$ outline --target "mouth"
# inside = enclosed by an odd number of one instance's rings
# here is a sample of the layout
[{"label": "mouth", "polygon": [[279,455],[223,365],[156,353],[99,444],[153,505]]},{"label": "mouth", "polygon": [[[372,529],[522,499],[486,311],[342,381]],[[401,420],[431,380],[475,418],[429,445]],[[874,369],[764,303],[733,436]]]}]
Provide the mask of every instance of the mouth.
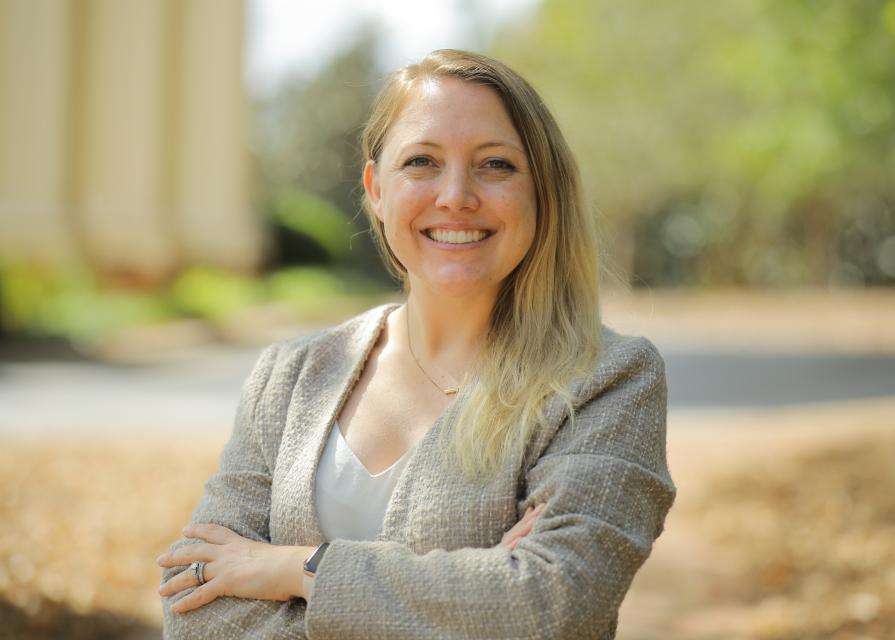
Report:
[{"label": "mouth", "polygon": [[483,241],[496,232],[483,229],[465,229],[461,230],[447,229],[432,228],[425,229],[422,233],[432,240],[439,243],[456,245],[473,244]]}]

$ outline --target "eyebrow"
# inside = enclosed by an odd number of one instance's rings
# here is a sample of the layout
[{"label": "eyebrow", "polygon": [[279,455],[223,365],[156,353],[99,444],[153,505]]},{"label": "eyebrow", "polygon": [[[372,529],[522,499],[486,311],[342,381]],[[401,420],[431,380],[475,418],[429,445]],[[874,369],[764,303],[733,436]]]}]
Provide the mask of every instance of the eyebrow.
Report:
[{"label": "eyebrow", "polygon": [[[497,147],[508,147],[514,149],[524,155],[524,151],[516,145],[509,142],[495,141],[490,141],[479,144],[475,148],[476,151],[483,149]],[[421,141],[407,144],[406,146],[402,148],[402,152],[412,146],[428,146],[440,149],[442,147],[437,143],[429,141]]]}]

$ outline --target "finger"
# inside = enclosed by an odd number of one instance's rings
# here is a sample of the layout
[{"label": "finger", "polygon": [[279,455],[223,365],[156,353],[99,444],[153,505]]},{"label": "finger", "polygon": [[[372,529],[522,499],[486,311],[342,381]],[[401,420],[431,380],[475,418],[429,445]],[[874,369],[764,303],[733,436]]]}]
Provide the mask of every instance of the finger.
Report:
[{"label": "finger", "polygon": [[197,588],[191,593],[183,597],[171,606],[171,611],[175,613],[183,613],[203,606],[215,600],[218,596],[212,582],[208,582],[204,585]]},{"label": "finger", "polygon": [[536,509],[529,507],[524,516],[510,529],[509,529],[505,535],[512,535],[528,526],[536,520],[540,512]]},{"label": "finger", "polygon": [[524,537],[530,533],[535,523],[535,519],[528,522],[515,533],[515,536],[520,538]]},{"label": "finger", "polygon": [[510,541],[517,541],[527,536],[531,531],[533,527],[534,521],[525,523],[525,525],[517,530],[513,531],[510,537]]},{"label": "finger", "polygon": [[542,513],[545,505],[545,503],[541,503],[537,505],[530,505],[523,516],[519,521],[535,518]]},{"label": "finger", "polygon": [[183,565],[187,565],[194,561],[199,561],[210,562],[218,557],[218,545],[202,543],[193,543],[162,554],[156,561],[161,567],[170,567]]},{"label": "finger", "polygon": [[205,524],[190,523],[182,529],[182,534],[188,537],[200,538],[208,542],[216,544],[223,544],[229,542],[235,537],[240,537],[237,533],[223,526],[209,523]]},{"label": "finger", "polygon": [[530,507],[519,521],[514,527],[524,526],[533,521],[542,513],[543,509],[543,504],[536,507]]},{"label": "finger", "polygon": [[532,504],[527,508],[522,518],[503,535],[499,544],[504,546],[508,546],[518,538],[524,537],[529,534],[535,522],[544,510],[545,502],[536,506]]},{"label": "finger", "polygon": [[514,541],[525,537],[531,532],[535,523],[542,513],[544,506],[542,504],[528,513],[515,525],[505,534],[501,541],[501,544],[508,544]]},{"label": "finger", "polygon": [[518,531],[520,531],[526,524],[525,519],[512,526],[503,536],[501,542],[503,543],[508,541],[514,538]]},{"label": "finger", "polygon": [[501,542],[501,544],[507,545],[515,540],[526,536],[531,530],[535,520],[524,521],[524,520],[518,523],[503,535]]},{"label": "finger", "polygon": [[500,544],[505,545],[509,544],[513,540],[518,536],[518,532],[522,530],[521,525],[524,523],[518,523],[515,525],[502,536]]},{"label": "finger", "polygon": [[517,534],[521,531],[532,525],[536,517],[526,517],[521,520],[508,531],[508,533]]},{"label": "finger", "polygon": [[[171,578],[159,587],[158,593],[163,596],[170,596],[178,593],[186,589],[197,586],[196,578],[191,570],[187,568]],[[207,563],[203,569],[203,577],[207,583],[212,577],[213,570],[211,563]]]}]

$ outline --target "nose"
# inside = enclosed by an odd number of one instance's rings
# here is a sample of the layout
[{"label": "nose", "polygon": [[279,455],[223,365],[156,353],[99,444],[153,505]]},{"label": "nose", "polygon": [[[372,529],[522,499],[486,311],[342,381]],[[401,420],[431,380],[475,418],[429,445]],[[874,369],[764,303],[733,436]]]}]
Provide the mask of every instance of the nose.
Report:
[{"label": "nose", "polygon": [[479,206],[479,198],[476,192],[474,179],[464,167],[456,167],[443,173],[439,184],[439,189],[436,199],[436,207],[441,210],[450,211],[475,211]]}]

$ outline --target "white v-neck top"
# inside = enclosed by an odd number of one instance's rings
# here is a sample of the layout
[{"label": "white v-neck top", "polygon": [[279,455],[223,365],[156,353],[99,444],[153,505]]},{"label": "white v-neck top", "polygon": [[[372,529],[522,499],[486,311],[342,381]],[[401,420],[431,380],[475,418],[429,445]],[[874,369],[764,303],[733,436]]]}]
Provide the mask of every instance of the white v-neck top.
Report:
[{"label": "white v-neck top", "polygon": [[374,475],[370,474],[348,445],[341,432],[338,422],[334,422],[331,432],[319,463],[315,484],[315,504],[323,540],[329,541],[337,538],[351,540],[374,540],[381,528],[388,503],[398,479],[413,449],[409,450],[388,468]]},{"label": "white v-neck top", "polygon": [[[325,542],[337,539],[374,541],[381,528],[389,501],[400,474],[416,445],[410,449],[388,468],[372,476],[347,444],[337,421],[334,421],[330,434],[319,462],[315,483],[315,506],[321,533]],[[304,574],[305,598],[309,600],[313,591],[314,579]]]}]

